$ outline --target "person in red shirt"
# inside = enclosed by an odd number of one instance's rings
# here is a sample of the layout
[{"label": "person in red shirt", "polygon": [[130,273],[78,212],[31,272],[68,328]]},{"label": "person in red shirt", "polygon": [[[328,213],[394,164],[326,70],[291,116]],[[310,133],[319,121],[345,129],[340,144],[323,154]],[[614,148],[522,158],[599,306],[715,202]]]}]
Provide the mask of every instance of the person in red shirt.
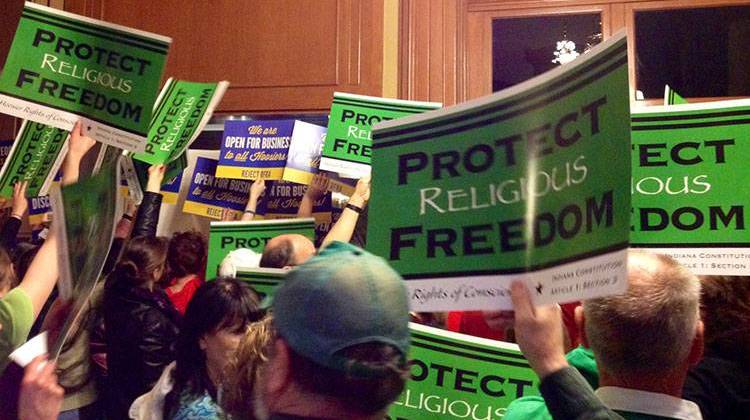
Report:
[{"label": "person in red shirt", "polygon": [[203,274],[205,270],[207,248],[203,236],[198,233],[189,231],[174,234],[170,241],[168,255],[169,279],[166,290],[168,297],[180,314],[184,315],[188,304],[197,290],[203,283]]}]

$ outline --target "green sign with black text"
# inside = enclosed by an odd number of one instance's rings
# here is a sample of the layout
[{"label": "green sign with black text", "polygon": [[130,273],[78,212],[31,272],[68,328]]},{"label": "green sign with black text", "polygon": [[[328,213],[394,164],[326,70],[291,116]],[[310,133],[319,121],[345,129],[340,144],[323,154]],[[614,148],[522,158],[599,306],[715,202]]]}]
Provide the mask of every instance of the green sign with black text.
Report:
[{"label": "green sign with black text", "polygon": [[77,119],[84,118],[84,130],[99,141],[128,150],[141,151],[145,146],[145,139],[171,39],[160,36],[26,2],[0,80],[0,112],[70,131]]},{"label": "green sign with black text", "polygon": [[182,155],[189,146],[195,140],[209,120],[215,108],[219,103],[229,84],[224,81],[216,83],[200,83],[177,80],[170,78],[166,83],[157,101],[148,133],[148,142],[143,153],[136,153],[132,158],[150,164],[161,164],[170,162]]},{"label": "green sign with black text", "polygon": [[570,63],[507,90],[449,108],[376,125],[373,130],[373,162],[372,196],[369,209],[370,224],[379,228],[368,230],[367,249],[387,260],[406,279],[413,310],[428,311],[511,308],[508,288],[510,279],[524,279],[533,287],[536,303],[566,302],[621,292],[627,287],[625,263],[630,224],[630,134],[626,40],[624,34],[613,37]]},{"label": "green sign with black text", "polygon": [[749,219],[747,212],[750,201],[750,189],[744,187],[750,179],[747,159],[750,153],[750,99],[671,106],[659,106],[642,108],[632,114],[632,223],[631,246],[645,248],[670,255],[697,274],[712,275],[746,275],[750,269],[750,236],[747,232]]},{"label": "green sign with black text", "polygon": [[0,196],[8,198],[12,197],[14,184],[23,181],[29,181],[26,193],[27,197],[36,197],[46,195],[51,184],[64,158],[63,150],[69,135],[67,131],[50,126],[30,121],[25,121],[20,130],[13,144],[9,154],[0,171]]},{"label": "green sign with black text", "polygon": [[409,360],[411,376],[403,393],[389,409],[387,418],[415,420],[440,418],[445,419],[477,419],[496,420],[502,418],[508,405],[514,400],[523,396],[538,395],[539,380],[516,345],[450,332],[410,323],[411,341]]},{"label": "green sign with black text", "polygon": [[370,174],[370,166],[372,145],[371,128],[376,123],[395,119],[440,108],[443,104],[437,103],[410,101],[366,96],[335,92],[330,113],[327,134],[323,149],[320,165],[320,169],[346,175],[355,178],[360,178]]}]

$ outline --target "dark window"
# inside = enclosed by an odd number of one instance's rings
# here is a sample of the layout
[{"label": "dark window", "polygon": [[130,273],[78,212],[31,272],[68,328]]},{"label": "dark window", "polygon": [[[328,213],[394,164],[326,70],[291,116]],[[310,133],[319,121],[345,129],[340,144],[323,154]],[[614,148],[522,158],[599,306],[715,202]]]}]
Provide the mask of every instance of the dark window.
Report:
[{"label": "dark window", "polygon": [[636,73],[637,89],[643,91],[645,98],[662,98],[664,90],[664,84],[668,84],[683,97],[750,96],[750,88],[750,7],[745,6],[647,11],[635,12],[636,50]]},{"label": "dark window", "polygon": [[597,13],[521,18],[503,18],[492,20],[493,48],[492,55],[493,91],[497,91],[524,81],[559,65],[553,62],[558,41],[566,39],[574,42],[578,53],[582,53],[587,49],[587,45],[592,46],[601,41],[601,16]]}]

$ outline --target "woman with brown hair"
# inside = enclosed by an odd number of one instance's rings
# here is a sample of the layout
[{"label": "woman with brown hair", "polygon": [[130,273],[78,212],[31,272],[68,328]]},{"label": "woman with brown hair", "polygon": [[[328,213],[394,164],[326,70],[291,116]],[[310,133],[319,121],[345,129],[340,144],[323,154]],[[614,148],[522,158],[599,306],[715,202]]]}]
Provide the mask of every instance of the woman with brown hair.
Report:
[{"label": "woman with brown hair", "polygon": [[106,412],[108,419],[127,419],[128,408],[135,398],[149,390],[158,379],[162,371],[175,357],[175,346],[179,331],[180,317],[162,289],[156,285],[165,274],[168,242],[164,237],[142,236],[130,240],[105,287],[104,304],[104,317],[106,336],[108,367]]}]

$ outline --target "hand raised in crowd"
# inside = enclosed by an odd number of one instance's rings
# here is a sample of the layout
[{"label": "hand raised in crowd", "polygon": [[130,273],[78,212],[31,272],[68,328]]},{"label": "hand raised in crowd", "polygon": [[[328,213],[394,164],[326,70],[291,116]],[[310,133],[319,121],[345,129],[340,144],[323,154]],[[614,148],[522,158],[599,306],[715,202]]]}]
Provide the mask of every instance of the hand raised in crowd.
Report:
[{"label": "hand raised in crowd", "polygon": [[64,389],[58,385],[55,370],[55,363],[46,361],[46,356],[37,356],[26,366],[20,392],[18,404],[18,418],[22,420],[53,420],[58,417],[64,396]]},{"label": "hand raised in crowd", "polygon": [[[266,187],[265,180],[259,179],[254,180],[250,187],[249,196],[245,209],[240,219],[240,220],[245,221],[249,221],[253,219],[256,213],[258,201],[260,197],[264,192]],[[229,220],[235,220],[233,211],[232,214],[233,218]]]},{"label": "hand raised in crowd", "polygon": [[300,205],[298,209],[297,216],[299,218],[312,217],[315,201],[319,200],[328,190],[329,182],[330,181],[328,177],[322,173],[318,173],[313,178],[310,185],[306,189],[305,193],[300,201]]},{"label": "hand raised in crowd", "polygon": [[364,207],[369,200],[370,196],[371,177],[369,175],[358,180],[353,195],[349,198],[349,203],[358,207]]},{"label": "hand raised in crowd", "polygon": [[12,204],[11,216],[22,220],[28,209],[28,200],[26,196],[27,189],[28,185],[28,181],[23,181],[15,184],[14,185]]},{"label": "hand raised in crowd", "polygon": [[258,200],[264,192],[266,187],[265,180],[261,179],[253,181],[250,187],[250,198],[253,199]]},{"label": "hand raised in crowd", "polygon": [[515,280],[511,286],[511,297],[515,311],[515,326],[516,340],[531,367],[541,379],[563,368],[568,366],[564,351],[563,326],[560,305],[533,306],[527,286],[523,283]]},{"label": "hand raised in crowd", "polygon": [[235,211],[231,209],[223,208],[221,214],[221,221],[235,221],[237,220]]},{"label": "hand raised in crowd", "polygon": [[77,182],[79,177],[80,169],[80,162],[89,150],[95,145],[96,141],[92,138],[83,134],[82,124],[79,120],[72,129],[68,146],[68,150],[63,165],[63,174],[62,185],[68,185]]},{"label": "hand raised in crowd", "polygon": [[92,137],[88,136],[83,133],[83,125],[80,121],[76,123],[71,132],[67,157],[70,158],[74,158],[80,161],[87,152],[94,146],[96,142]]},{"label": "hand raised in crowd", "polygon": [[166,165],[162,164],[152,165],[148,168],[148,178],[147,182],[146,191],[156,193],[160,192],[162,183],[165,175],[166,169]]},{"label": "hand raised in crowd", "polygon": [[311,182],[306,191],[306,195],[308,195],[314,201],[319,199],[327,192],[330,180],[326,175],[322,173],[317,173],[313,178]]}]

